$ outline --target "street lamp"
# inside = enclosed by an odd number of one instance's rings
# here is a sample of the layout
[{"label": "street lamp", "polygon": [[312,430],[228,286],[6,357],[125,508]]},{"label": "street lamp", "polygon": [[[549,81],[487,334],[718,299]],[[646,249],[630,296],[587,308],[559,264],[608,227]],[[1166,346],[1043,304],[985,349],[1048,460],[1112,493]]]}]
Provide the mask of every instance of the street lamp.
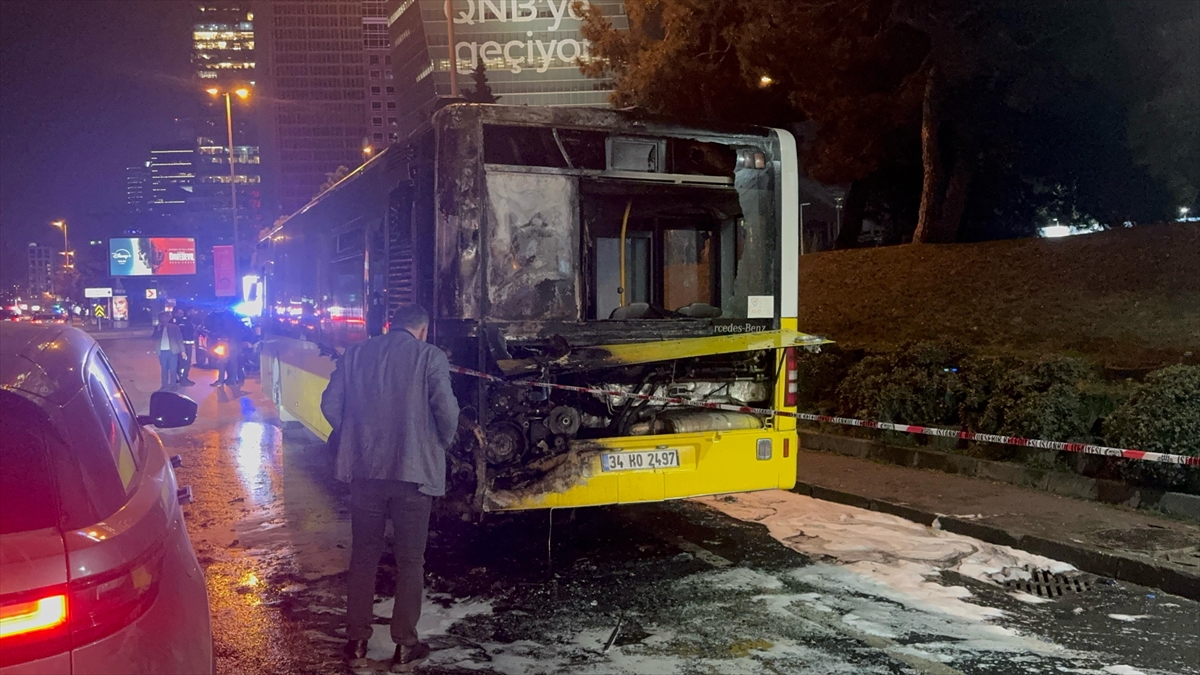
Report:
[{"label": "street lamp", "polygon": [[69,269],[73,268],[70,257],[71,253],[69,249],[68,236],[68,230],[67,223],[63,220],[58,220],[51,223],[54,226],[62,230],[64,242],[63,245],[63,252],[64,260],[63,265],[64,269]]},{"label": "street lamp", "polygon": [[239,238],[237,215],[235,157],[234,153],[232,117],[231,108],[231,97],[235,96],[244,100],[248,98],[251,92],[249,88],[241,86],[230,89],[222,90],[216,87],[211,87],[206,90],[212,96],[224,96],[226,112],[228,150],[229,154],[229,161],[233,239],[233,252],[234,278],[237,279],[238,259],[238,242]]}]

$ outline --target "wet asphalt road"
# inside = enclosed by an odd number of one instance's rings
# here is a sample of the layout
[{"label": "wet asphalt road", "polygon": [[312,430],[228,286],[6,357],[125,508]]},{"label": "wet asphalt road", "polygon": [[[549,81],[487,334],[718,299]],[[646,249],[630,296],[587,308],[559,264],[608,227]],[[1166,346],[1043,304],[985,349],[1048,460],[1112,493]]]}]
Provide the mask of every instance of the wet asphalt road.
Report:
[{"label": "wet asphalt road", "polygon": [[[912,587],[911,554],[889,550],[888,539],[867,554],[814,553],[807,534],[773,536],[755,515],[732,517],[761,502],[735,497],[723,502],[692,502],[491,516],[481,524],[436,517],[427,558],[428,596],[421,628],[437,651],[420,673],[935,673],[998,673],[1200,673],[1200,605],[1148,589],[1097,580],[1093,591],[1033,605],[956,567],[919,569],[926,586]],[[303,430],[285,430],[253,379],[241,391],[209,387],[215,372],[195,369],[187,393],[200,403],[199,420],[190,428],[160,432],[172,453],[184,456],[179,482],[193,487],[196,501],[185,510],[193,543],[207,574],[219,673],[351,673],[340,659],[344,582],[350,542],[347,488],[332,478],[332,460],[324,446]],[[146,339],[108,338],[101,341],[139,410],[158,383],[157,363]],[[378,578],[373,669],[382,669],[392,647],[387,639],[391,570],[386,555]],[[875,525],[838,506],[830,522],[856,536]]]}]

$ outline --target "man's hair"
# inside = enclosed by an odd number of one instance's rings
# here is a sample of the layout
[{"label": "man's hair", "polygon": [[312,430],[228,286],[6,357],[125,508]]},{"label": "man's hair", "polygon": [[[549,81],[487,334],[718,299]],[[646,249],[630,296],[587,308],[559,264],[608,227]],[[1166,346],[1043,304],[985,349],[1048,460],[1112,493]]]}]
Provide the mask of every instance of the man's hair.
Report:
[{"label": "man's hair", "polygon": [[429,324],[429,316],[427,311],[419,304],[411,303],[413,304],[403,304],[397,307],[393,312],[391,316],[391,328],[418,329]]}]

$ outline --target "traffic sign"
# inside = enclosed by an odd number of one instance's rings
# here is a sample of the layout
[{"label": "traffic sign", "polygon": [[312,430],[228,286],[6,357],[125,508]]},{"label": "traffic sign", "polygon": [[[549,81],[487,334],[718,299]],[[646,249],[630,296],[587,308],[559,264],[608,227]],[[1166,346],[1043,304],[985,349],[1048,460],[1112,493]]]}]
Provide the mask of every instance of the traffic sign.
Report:
[{"label": "traffic sign", "polygon": [[89,288],[84,288],[84,294],[85,298],[106,298],[113,297],[113,289],[110,287],[93,287]]},{"label": "traffic sign", "polygon": [[103,318],[107,318],[106,310],[104,305],[98,304],[94,307],[94,313],[95,317],[103,319]]},{"label": "traffic sign", "polygon": [[145,291],[145,298],[148,300],[154,300],[158,298],[158,293],[157,289],[153,288],[147,288]]}]

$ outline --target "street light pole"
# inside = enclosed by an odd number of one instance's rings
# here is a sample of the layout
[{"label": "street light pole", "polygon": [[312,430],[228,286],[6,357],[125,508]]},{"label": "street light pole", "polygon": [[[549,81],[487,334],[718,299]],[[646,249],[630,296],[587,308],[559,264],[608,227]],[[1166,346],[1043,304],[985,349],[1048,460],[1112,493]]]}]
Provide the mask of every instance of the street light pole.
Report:
[{"label": "street light pole", "polygon": [[239,237],[236,189],[235,150],[233,139],[232,112],[232,96],[236,94],[239,98],[246,99],[250,94],[249,88],[242,86],[231,89],[226,89],[223,93],[217,86],[207,89],[208,93],[214,96],[223,94],[225,99],[227,131],[227,138],[229,157],[229,168],[231,199],[231,209],[233,241],[232,249],[233,255],[234,278],[237,279],[238,261]]},{"label": "street light pole", "polygon": [[456,40],[455,33],[452,4],[451,0],[445,0],[445,10],[447,22],[448,48],[450,85],[450,95],[457,98],[460,94],[458,83],[457,58]]},{"label": "street light pole", "polygon": [[235,164],[231,106],[231,93],[227,90],[225,94],[228,149],[229,147],[229,159],[232,218],[233,244],[233,267],[235,282],[238,278],[238,244],[239,240],[235,174]]},{"label": "street light pole", "polygon": [[68,230],[67,223],[63,220],[62,220],[52,222],[52,225],[61,229],[63,233],[63,237],[64,241],[63,246],[63,265],[64,269],[70,269],[72,266],[70,260],[70,256],[68,236]]},{"label": "street light pole", "polygon": [[804,213],[804,208],[812,204],[808,202],[800,203],[800,255],[805,255]]}]

